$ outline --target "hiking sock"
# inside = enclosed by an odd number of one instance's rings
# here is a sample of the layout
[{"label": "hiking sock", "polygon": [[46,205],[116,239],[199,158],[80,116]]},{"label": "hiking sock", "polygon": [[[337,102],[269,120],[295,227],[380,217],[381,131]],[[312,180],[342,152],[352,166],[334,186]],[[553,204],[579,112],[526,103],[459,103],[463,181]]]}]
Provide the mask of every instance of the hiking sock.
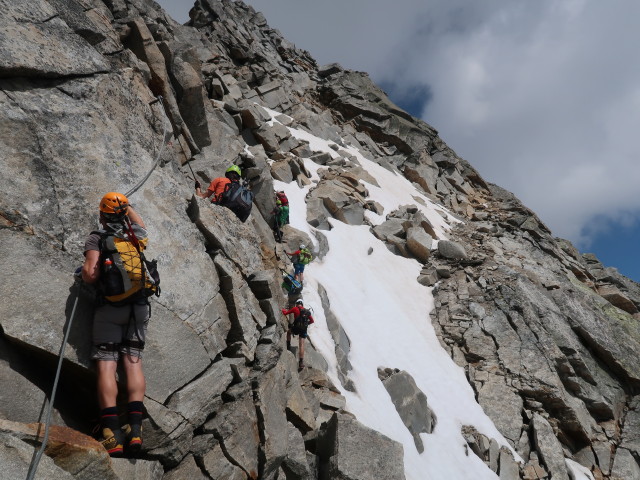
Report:
[{"label": "hiking sock", "polygon": [[304,368],[304,363],[303,358],[301,358],[299,359],[299,363],[298,367],[300,371],[301,370]]},{"label": "hiking sock", "polygon": [[141,432],[142,428],[142,420],[144,413],[144,406],[142,401],[134,401],[128,403],[128,411],[129,425],[126,430],[127,442],[127,447],[130,453],[135,454],[140,451],[142,444],[142,436]]},{"label": "hiking sock", "polygon": [[288,341],[287,340],[286,345],[287,350],[289,350],[290,352],[291,348],[291,343],[292,342]]},{"label": "hiking sock", "polygon": [[118,415],[118,410],[116,406],[112,407],[108,407],[103,409],[100,414],[100,425],[102,429],[108,428],[112,431],[118,430],[120,427]]},{"label": "hiking sock", "polygon": [[100,414],[100,427],[102,435],[101,442],[111,457],[123,456],[123,443],[122,434],[120,427],[117,406],[104,408]]},{"label": "hiking sock", "polygon": [[139,425],[142,423],[142,419],[144,414],[144,406],[142,401],[133,401],[128,403],[128,417],[130,425]]}]

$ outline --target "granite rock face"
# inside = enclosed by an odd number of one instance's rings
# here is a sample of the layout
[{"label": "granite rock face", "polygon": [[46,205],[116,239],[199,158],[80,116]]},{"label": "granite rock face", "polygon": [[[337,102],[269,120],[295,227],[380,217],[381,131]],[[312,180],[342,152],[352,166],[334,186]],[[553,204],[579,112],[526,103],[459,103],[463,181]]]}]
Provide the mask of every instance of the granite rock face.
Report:
[{"label": "granite rock face", "polygon": [[[331,301],[321,286],[318,293],[336,355],[333,362],[323,358],[310,340],[305,357],[310,367],[298,372],[296,359],[285,347],[286,322],[278,310],[290,302],[280,285],[284,253],[310,241],[309,234],[285,225],[285,245],[276,244],[271,230],[275,180],[310,186],[303,215],[316,236],[318,262],[329,250],[322,232],[337,221],[367,229],[392,252],[423,264],[418,282],[431,287],[436,305],[430,319],[444,349],[464,369],[476,399],[517,454],[465,425],[461,431],[468,448],[502,479],[569,478],[568,459],[582,465],[597,478],[639,478],[640,286],[551,234],[545,225],[512,194],[486,181],[438,137],[437,130],[396,107],[365,73],[348,71],[335,64],[322,67],[268,25],[263,15],[239,1],[196,0],[187,25],[178,25],[151,0],[37,0],[27,3],[0,0],[0,213],[0,292],[4,300],[0,305],[0,382],[7,387],[0,390],[0,479],[24,478],[31,458],[42,404],[49,392],[66,326],[72,321],[53,418],[57,429],[36,478],[125,478],[334,479],[404,478],[403,447],[358,422],[346,410],[347,401],[326,372],[332,364],[343,389],[357,393],[351,374],[351,340],[331,310]],[[149,257],[158,259],[164,293],[154,300],[144,361],[148,382],[143,456],[137,463],[111,462],[97,444],[79,432],[90,432],[97,409],[89,345],[95,290],[75,282],[72,273],[82,263],[84,239],[96,227],[98,199],[108,190],[126,193],[149,227]],[[387,212],[369,193],[378,184],[362,165],[359,154],[412,182],[418,191],[440,205],[452,228],[445,239],[411,203]],[[436,415],[411,377],[388,364],[380,377],[419,451],[424,446],[421,438],[437,429]],[[250,218],[242,224],[229,210],[193,196],[194,178],[207,185],[232,163],[239,165],[256,196]],[[314,150],[309,134],[329,141],[331,152]]]},{"label": "granite rock face", "polygon": [[358,421],[347,415],[341,415],[336,413],[325,426],[318,441],[318,454],[320,462],[318,479],[322,480],[335,479],[357,479],[376,478],[384,472],[384,478],[391,480],[399,480],[405,478],[401,459],[403,454],[403,446],[379,433],[363,427]]}]

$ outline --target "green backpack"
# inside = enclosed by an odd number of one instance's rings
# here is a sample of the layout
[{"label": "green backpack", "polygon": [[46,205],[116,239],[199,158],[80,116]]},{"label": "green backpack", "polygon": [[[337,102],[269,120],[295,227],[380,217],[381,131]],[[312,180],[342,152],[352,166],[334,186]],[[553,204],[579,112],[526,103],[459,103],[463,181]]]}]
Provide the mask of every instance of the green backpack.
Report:
[{"label": "green backpack", "polygon": [[306,265],[312,261],[313,257],[310,251],[305,248],[300,251],[299,256],[299,263]]}]

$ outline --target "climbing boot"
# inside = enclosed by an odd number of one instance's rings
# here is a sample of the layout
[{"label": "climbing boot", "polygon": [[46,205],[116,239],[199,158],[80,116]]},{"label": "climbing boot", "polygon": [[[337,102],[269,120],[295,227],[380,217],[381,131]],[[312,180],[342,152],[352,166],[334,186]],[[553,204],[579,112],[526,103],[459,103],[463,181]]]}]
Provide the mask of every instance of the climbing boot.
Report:
[{"label": "climbing boot", "polygon": [[102,435],[99,440],[107,451],[111,457],[122,457],[124,452],[124,446],[123,448],[124,439],[124,435],[121,429],[112,430],[109,428],[102,428]]},{"label": "climbing boot", "polygon": [[128,425],[128,424],[121,427],[125,435],[126,443],[126,450],[128,454],[133,457],[137,456],[140,453],[143,441],[142,440],[142,434],[141,436],[142,427],[140,424],[136,424]]}]

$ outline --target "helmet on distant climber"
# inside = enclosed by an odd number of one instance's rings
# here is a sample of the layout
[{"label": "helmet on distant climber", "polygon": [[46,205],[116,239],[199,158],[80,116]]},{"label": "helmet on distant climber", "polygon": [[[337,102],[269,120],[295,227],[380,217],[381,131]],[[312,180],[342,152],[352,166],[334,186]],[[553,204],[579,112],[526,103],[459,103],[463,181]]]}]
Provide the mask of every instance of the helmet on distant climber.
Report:
[{"label": "helmet on distant climber", "polygon": [[126,214],[129,204],[128,200],[126,196],[120,193],[116,192],[109,192],[101,199],[99,209],[102,214],[113,215],[118,215],[118,216]]},{"label": "helmet on distant climber", "polygon": [[297,299],[299,300],[296,300],[295,304],[296,306],[299,305],[303,305],[303,300],[301,299]]},{"label": "helmet on distant climber", "polygon": [[238,175],[238,177],[241,177],[242,175],[240,167],[236,165],[233,165],[226,169],[225,175],[228,179],[230,174],[234,173]]},{"label": "helmet on distant climber", "polygon": [[300,244],[300,247],[299,247],[301,250],[306,248],[306,245],[304,244]]}]

